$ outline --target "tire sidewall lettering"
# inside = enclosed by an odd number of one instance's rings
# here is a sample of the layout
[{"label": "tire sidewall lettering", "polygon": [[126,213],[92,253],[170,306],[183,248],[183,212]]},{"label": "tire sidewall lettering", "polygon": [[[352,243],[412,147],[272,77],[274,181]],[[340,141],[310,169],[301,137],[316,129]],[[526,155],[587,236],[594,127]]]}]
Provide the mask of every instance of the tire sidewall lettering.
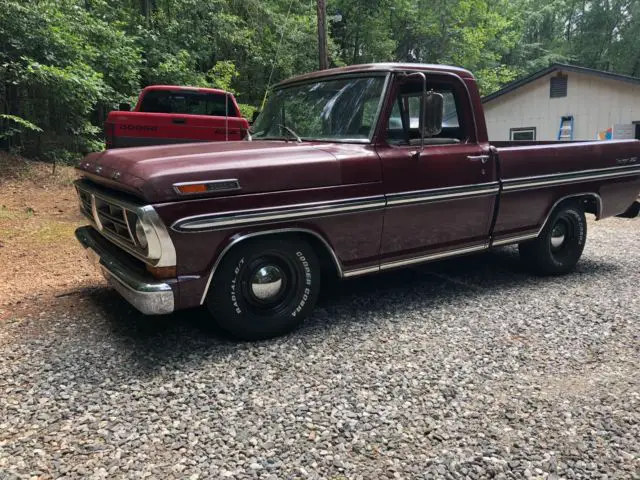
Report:
[{"label": "tire sidewall lettering", "polygon": [[234,310],[236,314],[241,315],[243,312],[240,302],[241,295],[238,291],[239,286],[238,277],[245,263],[245,259],[246,258],[242,257],[234,269],[234,275],[229,286],[230,296],[230,300]]},{"label": "tire sidewall lettering", "polygon": [[579,246],[585,245],[586,239],[586,226],[582,220],[581,215],[574,210],[567,210],[567,214],[572,216],[575,218],[575,222],[577,226],[577,242]]},{"label": "tire sidewall lettering", "polygon": [[[583,217],[574,209],[568,209],[563,212],[565,217],[571,217],[572,221],[574,238],[575,238],[575,244],[571,245],[572,250],[581,251],[586,242],[586,225],[583,221]],[[557,258],[552,254],[551,254],[549,259],[556,265],[560,267],[566,262]],[[553,225],[564,215],[558,215],[554,221],[554,222],[549,230],[549,245],[550,243],[550,237],[553,230]]]},{"label": "tire sidewall lettering", "polygon": [[291,317],[295,317],[300,314],[300,313],[306,304],[311,294],[312,280],[312,274],[311,269],[307,260],[303,252],[297,250],[296,256],[302,267],[304,274],[304,287],[300,301],[291,313]]}]

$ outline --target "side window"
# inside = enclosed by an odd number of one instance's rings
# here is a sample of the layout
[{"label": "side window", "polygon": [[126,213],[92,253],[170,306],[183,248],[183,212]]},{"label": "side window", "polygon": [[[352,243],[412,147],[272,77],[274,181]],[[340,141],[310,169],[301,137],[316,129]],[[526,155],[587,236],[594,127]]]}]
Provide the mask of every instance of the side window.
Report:
[{"label": "side window", "polygon": [[457,109],[455,98],[453,92],[449,91],[440,91],[443,95],[444,99],[443,128],[460,128]]},{"label": "side window", "polygon": [[[388,122],[388,143],[399,145],[415,145],[420,143],[421,139],[419,127],[420,122],[421,91],[411,91],[409,92],[400,92],[400,102],[396,99]],[[442,131],[434,137],[425,138],[425,145],[435,144],[439,145],[460,143],[464,141],[464,131],[460,124],[458,113],[458,107],[454,93],[452,89],[432,88],[436,92],[442,94],[444,98],[443,125]],[[407,132],[401,118],[406,115],[408,121]]]}]

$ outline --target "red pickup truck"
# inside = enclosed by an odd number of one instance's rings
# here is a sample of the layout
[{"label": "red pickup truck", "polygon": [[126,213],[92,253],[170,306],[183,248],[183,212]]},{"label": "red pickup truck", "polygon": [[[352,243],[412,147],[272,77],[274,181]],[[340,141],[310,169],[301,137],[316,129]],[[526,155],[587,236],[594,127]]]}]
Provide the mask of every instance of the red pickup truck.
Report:
[{"label": "red pickup truck", "polygon": [[119,111],[110,112],[105,123],[106,149],[112,148],[213,141],[240,140],[244,138],[249,126],[248,121],[242,117],[236,101],[232,94],[218,89],[156,85],[144,88],[132,112],[129,105],[122,104]]},{"label": "red pickup truck", "polygon": [[140,311],[160,315],[205,304],[215,322],[239,338],[266,338],[292,330],[312,313],[323,280],[353,277],[486,250],[503,245],[517,244],[524,263],[538,274],[556,275],[571,272],[581,256],[587,236],[586,213],[601,219],[628,212],[640,192],[640,141],[577,142],[489,142],[477,82],[469,71],[453,67],[412,64],[375,64],[339,68],[295,77],[277,86],[245,141],[111,150],[89,155],[79,167],[82,177],[76,184],[81,209],[91,225],[77,229],[76,236],[112,286]]}]

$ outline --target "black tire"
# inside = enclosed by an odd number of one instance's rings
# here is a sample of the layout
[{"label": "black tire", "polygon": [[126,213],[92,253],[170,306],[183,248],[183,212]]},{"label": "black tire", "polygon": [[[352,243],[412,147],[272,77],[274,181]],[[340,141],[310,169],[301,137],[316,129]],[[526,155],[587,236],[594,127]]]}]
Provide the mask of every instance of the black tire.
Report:
[{"label": "black tire", "polygon": [[584,211],[581,205],[575,202],[570,202],[559,206],[552,214],[541,233],[536,239],[519,244],[519,253],[522,260],[533,272],[543,275],[560,275],[568,273],[574,269],[582,254],[585,246],[587,234],[587,225]]},{"label": "black tire", "polygon": [[314,308],[320,291],[320,263],[312,247],[303,239],[293,236],[259,238],[240,243],[226,254],[214,275],[206,300],[207,307],[220,327],[237,339],[248,340],[267,339],[287,333],[298,327]]}]

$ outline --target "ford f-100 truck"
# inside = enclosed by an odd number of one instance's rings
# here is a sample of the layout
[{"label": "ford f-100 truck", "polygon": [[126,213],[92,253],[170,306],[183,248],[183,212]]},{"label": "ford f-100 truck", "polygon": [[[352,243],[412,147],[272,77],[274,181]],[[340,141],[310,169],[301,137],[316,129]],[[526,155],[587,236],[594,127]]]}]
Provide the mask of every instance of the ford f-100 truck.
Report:
[{"label": "ford f-100 truck", "polygon": [[104,125],[106,145],[106,149],[115,148],[183,143],[240,140],[244,138],[250,125],[242,116],[233,94],[218,89],[157,85],[143,89],[133,110],[129,111],[131,106],[122,104],[119,111],[110,112]]},{"label": "ford f-100 truck", "polygon": [[586,213],[601,219],[628,212],[640,192],[640,141],[575,142],[489,142],[477,82],[468,70],[445,66],[413,64],[377,64],[346,67],[302,75],[277,85],[253,127],[252,134],[242,141],[107,150],[87,156],[79,167],[81,177],[76,184],[81,210],[91,224],[76,230],[77,238],[111,285],[142,313],[159,315],[205,304],[214,322],[241,339],[267,338],[292,330],[311,314],[323,279],[349,278],[517,243],[524,264],[539,274],[555,275],[570,272],[581,257],[587,236]]}]

